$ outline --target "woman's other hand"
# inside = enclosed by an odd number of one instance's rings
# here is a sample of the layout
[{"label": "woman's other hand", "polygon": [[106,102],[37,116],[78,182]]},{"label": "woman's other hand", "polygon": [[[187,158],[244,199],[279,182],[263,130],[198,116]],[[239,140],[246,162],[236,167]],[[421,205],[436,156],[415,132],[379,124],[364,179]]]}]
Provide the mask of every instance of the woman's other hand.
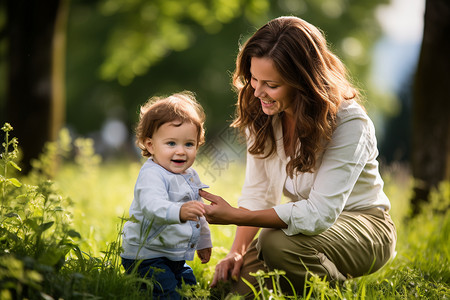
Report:
[{"label": "woman's other hand", "polygon": [[243,262],[243,256],[235,252],[231,252],[216,265],[213,280],[210,287],[214,287],[221,281],[228,281],[230,278],[237,281],[240,275],[240,270],[242,266]]}]

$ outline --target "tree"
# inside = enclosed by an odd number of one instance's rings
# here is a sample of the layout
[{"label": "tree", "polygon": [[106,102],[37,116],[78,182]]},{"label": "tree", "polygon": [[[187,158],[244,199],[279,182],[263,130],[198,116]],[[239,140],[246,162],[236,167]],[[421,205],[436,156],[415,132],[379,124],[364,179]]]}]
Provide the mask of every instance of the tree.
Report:
[{"label": "tree", "polygon": [[42,151],[45,142],[54,140],[63,123],[64,109],[64,90],[63,83],[64,55],[65,23],[67,14],[68,0],[50,0],[43,3],[37,0],[7,0],[6,5],[7,22],[6,27],[6,34],[8,41],[8,78],[6,104],[7,121],[11,123],[15,130],[14,134],[19,140],[21,147],[22,159],[24,163],[22,167],[25,173],[30,170],[30,161]]},{"label": "tree", "polygon": [[411,201],[414,215],[419,213],[421,203],[428,201],[430,190],[437,187],[441,182],[450,180],[450,71],[450,0],[427,0],[425,10],[425,20],[422,46],[413,91],[414,103],[413,101],[412,171],[415,181],[413,197]]}]

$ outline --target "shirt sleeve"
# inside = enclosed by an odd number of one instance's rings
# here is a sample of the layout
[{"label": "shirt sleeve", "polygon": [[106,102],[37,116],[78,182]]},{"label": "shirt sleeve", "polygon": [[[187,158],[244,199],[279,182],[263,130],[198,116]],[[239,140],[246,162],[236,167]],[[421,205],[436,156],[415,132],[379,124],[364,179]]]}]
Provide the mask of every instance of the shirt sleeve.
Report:
[{"label": "shirt sleeve", "polygon": [[300,233],[311,235],[319,234],[332,226],[342,211],[351,192],[371,154],[374,150],[374,131],[369,120],[361,116],[344,121],[335,129],[332,138],[323,154],[322,160],[311,188],[308,198],[294,202],[284,204],[274,207],[278,215],[289,227],[283,231],[288,235],[294,235]]},{"label": "shirt sleeve", "polygon": [[199,241],[197,246],[197,250],[199,250],[208,248],[212,248],[212,242],[211,238],[210,231],[208,224],[205,218],[206,217],[202,217],[201,216],[200,221],[201,228]]},{"label": "shirt sleeve", "polygon": [[139,204],[141,210],[145,217],[154,222],[166,224],[176,224],[181,223],[179,216],[182,203],[169,201],[168,184],[164,179],[163,175],[153,168],[143,168],[138,177],[135,188],[135,197]]}]

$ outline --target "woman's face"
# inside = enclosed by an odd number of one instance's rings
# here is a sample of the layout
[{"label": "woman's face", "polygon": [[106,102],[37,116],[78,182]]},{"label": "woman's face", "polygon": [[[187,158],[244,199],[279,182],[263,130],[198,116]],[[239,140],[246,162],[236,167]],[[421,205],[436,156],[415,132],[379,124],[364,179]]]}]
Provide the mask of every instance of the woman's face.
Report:
[{"label": "woman's face", "polygon": [[254,94],[260,101],[264,113],[268,115],[273,115],[284,111],[289,115],[293,115],[292,105],[295,89],[285,83],[281,76],[274,66],[272,59],[264,57],[252,57],[250,70],[251,74],[251,86],[255,89]]}]

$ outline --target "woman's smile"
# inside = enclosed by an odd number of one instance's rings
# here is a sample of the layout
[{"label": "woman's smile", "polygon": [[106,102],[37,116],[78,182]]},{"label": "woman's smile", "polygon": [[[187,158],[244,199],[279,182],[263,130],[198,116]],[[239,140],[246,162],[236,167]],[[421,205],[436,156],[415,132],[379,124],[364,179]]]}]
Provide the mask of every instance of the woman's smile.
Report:
[{"label": "woman's smile", "polygon": [[269,105],[274,103],[277,101],[271,100],[266,100],[260,99],[263,104],[264,106],[264,104]]}]

